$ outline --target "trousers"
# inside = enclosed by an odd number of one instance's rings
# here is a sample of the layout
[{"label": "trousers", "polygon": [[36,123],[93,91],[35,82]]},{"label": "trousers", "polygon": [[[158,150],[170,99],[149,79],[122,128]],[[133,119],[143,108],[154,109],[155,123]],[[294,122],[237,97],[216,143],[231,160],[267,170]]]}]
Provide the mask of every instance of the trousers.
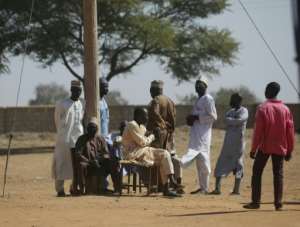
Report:
[{"label": "trousers", "polygon": [[262,176],[264,168],[270,156],[271,156],[272,160],[273,179],[274,193],[274,203],[275,207],[280,207],[282,206],[283,184],[283,164],[284,156],[276,155],[265,154],[261,151],[258,151],[258,152],[255,159],[252,171],[252,178],[251,182],[252,190],[252,202],[258,204],[261,202],[261,190]]}]

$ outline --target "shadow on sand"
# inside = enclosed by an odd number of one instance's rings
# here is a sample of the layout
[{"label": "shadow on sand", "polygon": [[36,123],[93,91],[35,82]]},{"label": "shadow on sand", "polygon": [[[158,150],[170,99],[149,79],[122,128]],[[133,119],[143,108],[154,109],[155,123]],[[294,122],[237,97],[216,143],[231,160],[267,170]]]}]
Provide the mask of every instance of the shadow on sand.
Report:
[{"label": "shadow on sand", "polygon": [[[283,201],[283,205],[300,205],[300,201]],[[269,205],[267,204],[271,205],[274,203],[272,202],[263,202],[260,204],[265,205]],[[243,205],[248,204],[246,203],[240,203]]]},{"label": "shadow on sand", "polygon": [[[264,209],[250,210],[242,209],[244,210],[226,211],[220,211],[206,212],[190,213],[184,214],[170,215],[166,215],[166,217],[183,217],[202,216],[219,215],[230,214],[235,214],[253,212],[262,212],[260,213],[269,212],[277,212],[273,209],[267,209],[269,210]],[[284,212],[292,212],[290,211],[296,212],[300,212],[300,210],[298,209],[284,209],[279,213]],[[299,202],[286,202],[283,204],[290,205],[299,205]],[[266,204],[273,204],[271,203],[263,203]]]},{"label": "shadow on sand", "polygon": [[187,214],[171,215],[165,215],[168,217],[182,217],[199,216],[216,215],[230,214],[243,213],[249,212],[249,210],[239,210],[237,211],[222,211],[208,212],[192,213]]}]

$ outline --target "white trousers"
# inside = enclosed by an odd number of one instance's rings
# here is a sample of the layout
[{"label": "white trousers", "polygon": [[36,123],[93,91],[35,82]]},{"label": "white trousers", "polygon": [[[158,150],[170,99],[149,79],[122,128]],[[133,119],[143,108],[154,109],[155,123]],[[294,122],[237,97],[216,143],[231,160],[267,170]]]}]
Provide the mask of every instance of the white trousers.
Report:
[{"label": "white trousers", "polygon": [[208,151],[203,152],[205,151],[200,152],[192,149],[189,149],[187,153],[181,158],[181,165],[185,168],[192,164],[192,163],[195,159],[196,163],[197,170],[198,176],[198,181],[200,188],[201,189],[207,192],[209,191],[209,179],[211,171],[210,160],[210,152]]},{"label": "white trousers", "polygon": [[171,156],[172,164],[173,162],[174,171],[174,175],[175,179],[182,178],[182,169],[181,165],[180,160],[177,156],[176,154],[175,156]]},{"label": "white trousers", "polygon": [[168,181],[168,177],[170,174],[174,174],[174,169],[171,157],[168,151],[163,149],[151,148],[150,147],[150,152],[153,152],[153,157],[154,155],[155,162],[160,168],[160,173],[163,185],[164,183],[165,185]]}]

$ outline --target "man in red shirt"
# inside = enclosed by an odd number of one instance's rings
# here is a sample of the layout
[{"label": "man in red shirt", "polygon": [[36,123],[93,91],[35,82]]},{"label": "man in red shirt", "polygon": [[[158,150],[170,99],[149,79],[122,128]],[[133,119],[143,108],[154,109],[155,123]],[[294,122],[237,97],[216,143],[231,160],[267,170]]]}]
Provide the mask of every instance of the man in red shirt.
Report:
[{"label": "man in red shirt", "polygon": [[257,209],[260,207],[261,197],[261,180],[263,171],[270,155],[272,158],[272,162],[274,181],[274,200],[275,209],[278,211],[282,210],[283,179],[283,164],[284,158],[287,162],[292,158],[291,154],[294,148],[294,127],[293,118],[291,113],[287,106],[277,99],[277,96],[280,90],[280,85],[275,82],[271,82],[266,86],[265,95],[267,100],[258,107],[255,118],[255,126],[250,157],[255,160],[253,166],[251,187],[252,185],[252,202],[243,206],[247,209]]}]

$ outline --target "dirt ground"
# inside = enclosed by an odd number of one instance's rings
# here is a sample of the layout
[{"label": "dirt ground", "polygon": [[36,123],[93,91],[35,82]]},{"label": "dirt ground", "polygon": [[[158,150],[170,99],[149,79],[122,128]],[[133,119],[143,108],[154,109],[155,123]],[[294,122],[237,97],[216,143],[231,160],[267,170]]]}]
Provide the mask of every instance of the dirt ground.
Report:
[{"label": "dirt ground", "polygon": [[[165,198],[160,194],[148,196],[141,194],[132,194],[119,197],[97,196],[68,197],[60,198],[55,197],[53,182],[50,176],[52,154],[32,154],[11,156],[9,166],[7,186],[5,197],[0,199],[0,227],[13,226],[37,227],[44,226],[146,226],[172,226],[241,227],[269,226],[276,227],[300,227],[300,171],[299,138],[297,138],[297,144],[293,158],[289,163],[285,162],[284,199],[284,211],[275,213],[273,205],[273,188],[271,166],[270,160],[263,177],[262,199],[263,203],[260,210],[250,211],[242,209],[243,204],[249,202],[250,196],[250,184],[252,161],[248,156],[249,148],[244,162],[246,167],[244,180],[242,184],[241,196],[229,196],[235,178],[231,176],[223,180],[222,195],[218,196],[204,195],[190,195],[189,192],[197,187],[196,180],[196,171],[194,165],[184,171],[184,181],[187,193],[181,198],[171,199]],[[12,146],[19,147],[25,144],[29,146],[46,146],[53,145],[53,135],[18,135]],[[184,153],[188,142],[188,128],[178,128],[176,134],[177,150],[180,157]],[[223,130],[214,130],[212,152],[212,167],[214,168],[224,136]],[[0,184],[2,195],[3,176],[5,157],[0,156]],[[0,139],[0,148],[6,147],[6,137],[2,135]],[[210,186],[213,190],[214,180],[212,176]],[[247,141],[252,131],[247,131]],[[70,185],[67,181],[66,188]]]}]

